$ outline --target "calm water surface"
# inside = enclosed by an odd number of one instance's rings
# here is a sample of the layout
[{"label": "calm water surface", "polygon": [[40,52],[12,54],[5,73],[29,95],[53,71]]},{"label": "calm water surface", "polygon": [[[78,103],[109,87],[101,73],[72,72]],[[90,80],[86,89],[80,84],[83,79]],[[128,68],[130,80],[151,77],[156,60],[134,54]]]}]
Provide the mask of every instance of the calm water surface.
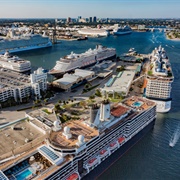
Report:
[{"label": "calm water surface", "polygon": [[[170,112],[165,114],[158,114],[154,129],[148,133],[145,137],[130,150],[120,159],[114,163],[111,167],[96,179],[103,180],[114,180],[118,179],[127,180],[134,180],[138,179],[147,180],[176,180],[180,179],[180,131],[176,130],[180,127],[180,52],[180,41],[175,41],[167,40],[162,32],[147,32],[141,33],[135,32],[130,35],[116,37],[112,36],[100,38],[89,38],[88,41],[63,41],[59,44],[56,45],[51,48],[19,53],[17,54],[21,57],[30,60],[34,69],[40,66],[46,69],[50,69],[54,66],[56,61],[61,57],[68,54],[72,51],[76,53],[80,53],[90,48],[95,48],[96,44],[101,44],[105,46],[117,48],[117,55],[127,52],[132,46],[140,53],[149,53],[156,47],[162,45],[166,50],[170,60],[175,78],[173,85],[172,94],[173,101],[172,102],[172,108]],[[176,134],[177,143],[171,148],[169,145],[170,139]]]}]

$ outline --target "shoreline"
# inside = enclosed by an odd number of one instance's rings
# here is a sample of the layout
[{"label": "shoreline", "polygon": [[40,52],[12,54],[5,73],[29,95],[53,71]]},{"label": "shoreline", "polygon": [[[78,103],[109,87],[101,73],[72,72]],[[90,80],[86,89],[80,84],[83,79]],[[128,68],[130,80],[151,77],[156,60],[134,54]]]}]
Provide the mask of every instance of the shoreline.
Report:
[{"label": "shoreline", "polygon": [[172,38],[169,38],[169,37],[166,32],[166,38],[167,40],[180,41],[180,38],[176,38],[171,34],[170,34]]}]

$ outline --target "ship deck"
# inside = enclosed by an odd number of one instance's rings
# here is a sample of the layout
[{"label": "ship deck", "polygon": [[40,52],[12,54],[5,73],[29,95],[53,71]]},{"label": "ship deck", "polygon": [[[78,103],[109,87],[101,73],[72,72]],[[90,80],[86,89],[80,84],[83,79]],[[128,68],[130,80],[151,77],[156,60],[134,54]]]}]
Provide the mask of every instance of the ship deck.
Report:
[{"label": "ship deck", "polygon": [[139,111],[147,110],[148,109],[154,106],[155,104],[155,103],[151,101],[141,97],[133,96],[132,97],[125,100],[124,103],[126,105],[130,107]]},{"label": "ship deck", "polygon": [[93,137],[98,136],[99,133],[98,130],[95,129],[87,126],[84,124],[83,123],[82,119],[81,121],[71,121],[67,123],[66,122],[63,126],[64,129],[64,127],[68,126],[70,128],[70,132],[72,135],[73,136],[69,139],[66,138],[63,134],[63,129],[61,131],[55,132],[51,132],[50,137],[49,139],[52,144],[60,148],[65,149],[70,149],[78,147],[76,144],[78,141],[78,137],[79,135],[83,135],[84,137],[84,141],[86,142],[90,141]]}]

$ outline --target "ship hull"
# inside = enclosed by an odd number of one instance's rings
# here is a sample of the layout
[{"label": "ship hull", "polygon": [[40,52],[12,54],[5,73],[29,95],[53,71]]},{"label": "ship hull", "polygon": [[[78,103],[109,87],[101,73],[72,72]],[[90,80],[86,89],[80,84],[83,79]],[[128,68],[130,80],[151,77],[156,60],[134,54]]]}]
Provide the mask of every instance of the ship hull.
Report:
[{"label": "ship hull", "polygon": [[149,99],[153,101],[157,104],[156,107],[156,112],[161,113],[166,113],[170,111],[171,107],[171,101],[161,101],[155,100]]},{"label": "ship hull", "polygon": [[36,45],[22,48],[10,49],[11,50],[7,49],[2,51],[0,51],[0,54],[4,54],[7,50],[9,53],[14,53],[18,52],[27,51],[31,50],[45,48],[50,47],[53,45],[51,44],[53,43],[49,42],[46,44],[38,46]]},{"label": "ship hull", "polygon": [[[48,73],[56,77],[62,77],[65,73],[69,73],[75,71],[73,70],[78,69],[76,68],[63,72],[50,72]],[[114,59],[116,58],[116,54],[112,56],[101,60],[99,62],[98,60],[98,63],[102,62],[102,61]],[[89,67],[90,67],[96,64],[97,62],[96,62],[94,63],[86,65],[88,66],[78,67],[78,68],[82,69]]]},{"label": "ship hull", "polygon": [[84,179],[89,180],[96,179],[106,171],[111,166],[125,154],[130,149],[137,143],[153,128],[155,123],[155,119],[151,122],[137,134],[128,141],[122,146],[114,153],[110,156],[98,166],[88,174],[81,179]]},{"label": "ship hull", "polygon": [[114,32],[114,35],[122,35],[131,34],[132,32],[133,31],[128,31],[126,32]]},{"label": "ship hull", "polygon": [[27,69],[23,70],[18,70],[11,68],[10,68],[7,66],[0,65],[0,69],[2,66],[2,68],[16,72],[21,73],[26,73],[24,74],[29,73],[31,72],[31,67]]}]

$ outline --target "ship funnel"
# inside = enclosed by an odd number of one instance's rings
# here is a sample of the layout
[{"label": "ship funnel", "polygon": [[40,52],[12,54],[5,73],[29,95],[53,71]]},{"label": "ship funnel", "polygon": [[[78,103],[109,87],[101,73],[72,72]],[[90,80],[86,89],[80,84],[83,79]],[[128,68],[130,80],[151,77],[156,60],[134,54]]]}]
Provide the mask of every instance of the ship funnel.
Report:
[{"label": "ship funnel", "polygon": [[14,38],[15,34],[14,29],[11,29],[10,32],[10,38]]},{"label": "ship funnel", "polygon": [[44,31],[42,36],[45,37],[46,35],[46,31]]},{"label": "ship funnel", "polygon": [[100,111],[100,119],[101,121],[105,121],[109,120],[111,114],[110,113],[110,104],[108,100],[104,100],[101,104]]},{"label": "ship funnel", "polygon": [[72,136],[71,131],[70,133],[70,129],[67,125],[66,127],[65,125],[63,135],[67,138],[65,139],[70,139]]},{"label": "ship funnel", "polygon": [[97,113],[99,108],[97,105],[98,104],[94,104],[90,109],[90,118],[89,122],[92,124],[93,124],[96,118]]},{"label": "ship funnel", "polygon": [[34,34],[34,29],[31,29],[31,33],[29,34]]}]

